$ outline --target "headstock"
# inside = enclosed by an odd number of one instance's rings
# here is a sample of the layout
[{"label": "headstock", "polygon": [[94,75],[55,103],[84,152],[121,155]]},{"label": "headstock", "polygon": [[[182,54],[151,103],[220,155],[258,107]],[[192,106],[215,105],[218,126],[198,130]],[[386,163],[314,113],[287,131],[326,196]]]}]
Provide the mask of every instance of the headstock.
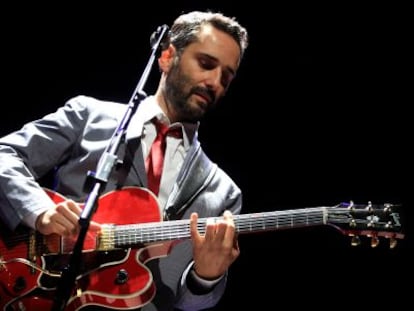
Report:
[{"label": "headstock", "polygon": [[389,244],[390,248],[394,248],[397,244],[397,239],[403,239],[404,235],[401,231],[401,226],[399,214],[394,209],[400,206],[388,203],[384,204],[373,204],[369,201],[367,205],[355,204],[351,201],[350,203],[342,203],[332,208],[329,208],[328,217],[328,224],[332,225],[338,229],[343,233],[351,237],[351,243],[354,247],[360,244],[360,236],[365,236],[371,238],[371,247],[377,247],[381,238],[389,239]]}]

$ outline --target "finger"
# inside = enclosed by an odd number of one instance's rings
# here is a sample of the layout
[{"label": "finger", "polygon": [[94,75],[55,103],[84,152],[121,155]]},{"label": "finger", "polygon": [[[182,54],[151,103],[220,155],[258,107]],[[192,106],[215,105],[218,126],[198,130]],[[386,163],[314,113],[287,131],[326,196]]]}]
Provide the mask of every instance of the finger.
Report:
[{"label": "finger", "polygon": [[69,235],[67,228],[57,221],[52,221],[50,225],[51,228],[50,229],[52,232],[57,234],[61,236],[65,236]]},{"label": "finger", "polygon": [[229,220],[233,221],[233,217],[234,218],[232,213],[230,212],[232,211],[226,210],[223,214],[223,219],[225,220]]},{"label": "finger", "polygon": [[89,226],[89,230],[96,232],[100,231],[102,227],[102,225],[101,224],[96,222],[97,221],[91,221]]},{"label": "finger", "polygon": [[206,219],[205,234],[205,239],[208,240],[212,240],[215,238],[216,234],[216,223],[214,219],[215,218],[208,218]]},{"label": "finger", "polygon": [[[69,209],[65,215],[75,226],[77,229],[75,230],[79,230],[79,219],[83,209],[81,208],[79,204],[74,201],[70,200],[67,201],[67,206]],[[91,220],[89,224],[89,230],[96,232],[101,230],[101,226],[102,225],[97,222]]]},{"label": "finger", "polygon": [[71,201],[67,201],[57,205],[56,208],[56,216],[52,219],[67,229],[66,230],[66,234],[76,234],[79,229],[79,206],[75,202]]},{"label": "finger", "polygon": [[195,242],[199,241],[200,237],[197,224],[198,222],[198,214],[196,213],[192,213],[190,217],[190,234],[193,241]]},{"label": "finger", "polygon": [[78,221],[82,212],[82,210],[78,203],[75,202],[71,200],[70,200],[66,202],[67,209],[66,210],[66,215],[69,219],[74,220],[76,221],[74,222],[78,222]]},{"label": "finger", "polygon": [[236,237],[236,231],[233,214],[229,211],[225,211],[223,215],[223,218],[226,223],[226,228],[225,233],[223,239],[229,243],[233,248],[234,244],[234,241]]},{"label": "finger", "polygon": [[228,224],[226,220],[225,219],[221,219],[217,221],[216,225],[215,234],[215,238],[219,240],[223,240],[225,238],[227,229],[228,229]]}]

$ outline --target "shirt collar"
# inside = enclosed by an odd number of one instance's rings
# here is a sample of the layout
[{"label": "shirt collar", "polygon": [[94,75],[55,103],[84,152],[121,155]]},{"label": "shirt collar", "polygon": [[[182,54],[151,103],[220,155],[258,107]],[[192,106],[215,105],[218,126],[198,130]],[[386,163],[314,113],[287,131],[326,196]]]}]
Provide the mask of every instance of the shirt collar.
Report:
[{"label": "shirt collar", "polygon": [[185,144],[189,144],[193,141],[194,135],[196,137],[199,126],[199,122],[195,123],[183,122],[178,122],[171,124],[169,119],[163,112],[161,108],[158,104],[156,100],[154,95],[150,95],[141,101],[136,111],[129,124],[126,137],[129,139],[139,137],[141,136],[143,130],[144,124],[151,121],[154,117],[158,118],[162,122],[168,124],[173,127],[177,127],[180,126],[183,130],[183,136]]}]

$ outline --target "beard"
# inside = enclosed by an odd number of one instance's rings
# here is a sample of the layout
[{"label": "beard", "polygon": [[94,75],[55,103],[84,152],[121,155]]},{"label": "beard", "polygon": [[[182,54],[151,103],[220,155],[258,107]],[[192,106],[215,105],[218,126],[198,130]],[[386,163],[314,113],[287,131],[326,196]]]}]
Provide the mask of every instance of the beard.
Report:
[{"label": "beard", "polygon": [[[179,60],[172,65],[167,76],[164,91],[164,95],[168,108],[173,110],[177,120],[185,122],[195,123],[202,119],[202,118],[215,104],[215,93],[200,86],[192,86],[193,81],[189,75],[183,73],[179,65]],[[208,102],[201,102],[191,97],[194,94],[203,94],[209,98]]]}]

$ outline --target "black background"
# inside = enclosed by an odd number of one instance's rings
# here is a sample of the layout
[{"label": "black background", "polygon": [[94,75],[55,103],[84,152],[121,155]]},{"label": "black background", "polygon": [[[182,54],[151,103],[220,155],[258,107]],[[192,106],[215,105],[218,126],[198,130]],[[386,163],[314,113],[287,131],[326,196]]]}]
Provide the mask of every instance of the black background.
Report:
[{"label": "black background", "polygon": [[[100,4],[93,8],[77,5],[49,7],[17,7],[5,9],[2,13],[9,18],[2,21],[3,97],[1,135],[18,128],[24,123],[53,111],[72,96],[83,94],[127,103],[139,80],[150,55],[149,37],[160,24],[170,25],[181,12],[197,9],[213,9],[236,17],[250,32],[250,45],[236,78],[221,106],[203,120],[200,130],[200,139],[210,157],[227,171],[244,191],[244,213],[250,213],[318,206],[332,206],[345,201],[401,204],[400,214],[406,236],[395,249],[390,250],[384,238],[377,248],[371,248],[367,239],[358,247],[351,247],[349,238],[330,226],[266,232],[240,236],[241,256],[232,267],[227,292],[215,310],[236,309],[237,304],[253,310],[283,310],[303,306],[332,309],[343,307],[398,307],[408,303],[413,280],[413,240],[411,236],[412,210],[408,189],[412,186],[412,167],[410,159],[410,106],[412,102],[408,50],[412,35],[408,35],[408,9],[397,5],[332,3],[325,5],[292,3],[288,5],[215,1],[176,1],[167,5],[159,2],[110,5]],[[145,91],[150,94],[156,89],[159,76],[156,68],[146,82]]]}]

